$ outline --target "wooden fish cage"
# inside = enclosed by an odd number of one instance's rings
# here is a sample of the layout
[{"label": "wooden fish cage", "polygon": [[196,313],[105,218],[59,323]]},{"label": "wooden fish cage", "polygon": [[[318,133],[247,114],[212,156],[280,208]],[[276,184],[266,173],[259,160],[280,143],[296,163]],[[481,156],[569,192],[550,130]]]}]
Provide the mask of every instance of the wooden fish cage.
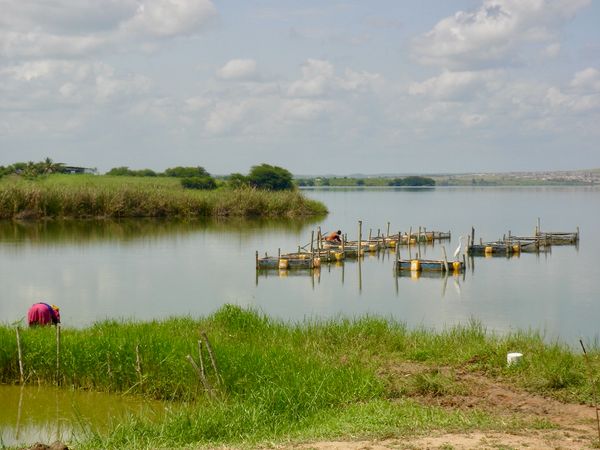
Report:
[{"label": "wooden fish cage", "polygon": [[424,230],[422,233],[421,231],[414,233],[411,231],[388,236],[387,235],[387,239],[391,240],[398,241],[403,245],[422,243],[430,243],[436,241],[447,240],[451,239],[451,232],[433,231],[428,231]]},{"label": "wooden fish cage", "polygon": [[469,245],[466,253],[471,256],[506,256],[521,254],[521,246],[520,242],[513,243],[509,241],[504,242],[500,241],[495,242],[483,242],[479,244]]},{"label": "wooden fish cage", "polygon": [[422,271],[429,272],[456,273],[461,273],[464,269],[466,264],[462,261],[430,260],[422,259],[396,259],[394,263],[396,271],[405,271],[418,272]]},{"label": "wooden fish cage", "polygon": [[303,269],[313,269],[320,268],[321,262],[321,258],[310,253],[293,253],[274,256],[265,255],[264,257],[259,257],[256,251],[255,261],[256,260],[256,270],[272,269],[282,270]]},{"label": "wooden fish cage", "polygon": [[580,237],[580,231],[578,226],[575,232],[551,232],[541,231],[540,217],[538,218],[534,233],[536,237],[542,238],[549,241],[554,245],[565,245],[578,244]]},{"label": "wooden fish cage", "polygon": [[551,240],[546,237],[540,236],[513,236],[509,230],[508,238],[507,236],[502,240],[513,245],[518,244],[520,247],[520,252],[524,253],[525,252],[534,253],[547,252],[551,250]]}]

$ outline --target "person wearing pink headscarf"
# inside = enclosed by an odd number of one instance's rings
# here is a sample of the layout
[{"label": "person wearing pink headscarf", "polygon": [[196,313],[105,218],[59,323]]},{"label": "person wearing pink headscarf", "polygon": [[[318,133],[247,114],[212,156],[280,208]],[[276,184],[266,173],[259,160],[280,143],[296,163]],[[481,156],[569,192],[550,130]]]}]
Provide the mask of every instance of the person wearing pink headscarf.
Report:
[{"label": "person wearing pink headscarf", "polygon": [[60,316],[59,307],[55,305],[50,305],[46,303],[41,302],[33,305],[29,308],[28,313],[28,320],[29,326],[44,325],[55,325],[60,323]]}]

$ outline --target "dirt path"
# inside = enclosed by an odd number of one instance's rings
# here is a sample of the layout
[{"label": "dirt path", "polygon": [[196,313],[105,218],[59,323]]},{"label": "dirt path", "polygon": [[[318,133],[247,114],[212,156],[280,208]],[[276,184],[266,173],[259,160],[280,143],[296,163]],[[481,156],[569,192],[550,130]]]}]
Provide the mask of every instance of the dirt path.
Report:
[{"label": "dirt path", "polygon": [[[323,450],[342,449],[360,450],[405,449],[438,449],[442,450],[491,449],[537,449],[542,450],[575,449],[593,449],[598,436],[595,408],[586,405],[566,404],[521,390],[515,387],[469,372],[443,369],[444,373],[465,389],[460,394],[446,395],[410,395],[413,399],[423,403],[453,410],[463,410],[478,409],[497,416],[518,417],[528,420],[543,420],[555,425],[553,429],[546,430],[534,429],[524,429],[514,433],[486,432],[456,433],[433,433],[425,437],[401,438],[376,441],[318,442],[297,445],[286,448]],[[403,379],[430,369],[418,364],[402,363],[384,367],[382,375],[388,379]]]}]

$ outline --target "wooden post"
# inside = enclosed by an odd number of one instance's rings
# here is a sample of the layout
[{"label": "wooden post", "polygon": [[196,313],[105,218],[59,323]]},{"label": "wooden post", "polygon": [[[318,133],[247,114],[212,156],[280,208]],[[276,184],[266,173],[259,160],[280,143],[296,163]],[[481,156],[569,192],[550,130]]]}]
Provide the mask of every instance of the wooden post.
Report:
[{"label": "wooden post", "polygon": [[310,248],[311,254],[314,253],[314,230],[312,230],[311,233],[311,241]]},{"label": "wooden post", "polygon": [[540,219],[538,216],[537,221],[537,232],[540,233],[541,233],[541,226]]},{"label": "wooden post", "polygon": [[204,365],[203,361],[202,350],[202,342],[199,338],[198,342],[197,340],[198,346],[199,363],[200,367],[200,374],[202,378],[206,379],[206,374]]},{"label": "wooden post", "polygon": [[258,271],[259,267],[259,262],[258,251],[255,252],[255,258],[256,268]]},{"label": "wooden post", "polygon": [[135,350],[136,356],[136,363],[135,367],[139,380],[140,387],[142,387],[143,379],[141,365],[141,359],[139,349],[139,344],[136,344]]},{"label": "wooden post", "polygon": [[18,353],[19,372],[20,374],[20,383],[24,385],[24,373],[22,355],[21,343],[20,336],[19,328],[17,325],[16,330],[17,347]]},{"label": "wooden post", "polygon": [[56,385],[60,387],[60,354],[61,334],[61,328],[60,324],[56,324]]},{"label": "wooden post", "polygon": [[362,222],[360,219],[358,222],[359,227],[358,232],[358,254],[360,257],[360,252],[362,245]]},{"label": "wooden post", "polygon": [[576,229],[576,240],[579,241],[580,231],[579,226],[577,226]]},{"label": "wooden post", "polygon": [[443,263],[444,261],[444,268],[446,273],[450,272],[449,271],[448,263],[447,258],[446,250],[444,245],[442,245],[442,249],[444,258]]},{"label": "wooden post", "polygon": [[390,227],[390,223],[388,220],[387,225],[387,233],[386,233],[389,238]]},{"label": "wooden post", "polygon": [[202,336],[204,339],[208,353],[209,353],[210,360],[217,379],[217,383],[218,385],[222,384],[222,382],[220,374],[219,374],[216,362],[212,348],[212,347],[208,339],[206,332],[202,331]]},{"label": "wooden post", "polygon": [[475,231],[474,227],[472,227],[471,234],[471,245],[474,245],[475,241]]}]

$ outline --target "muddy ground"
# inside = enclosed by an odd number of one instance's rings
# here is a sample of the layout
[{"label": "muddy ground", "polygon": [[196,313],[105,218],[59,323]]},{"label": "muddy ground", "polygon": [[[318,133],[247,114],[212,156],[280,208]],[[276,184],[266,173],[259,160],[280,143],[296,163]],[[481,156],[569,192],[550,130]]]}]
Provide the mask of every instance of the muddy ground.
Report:
[{"label": "muddy ground", "polygon": [[[447,377],[452,379],[454,385],[460,386],[459,393],[438,395],[411,393],[411,398],[424,404],[437,406],[450,410],[469,410],[476,409],[487,412],[497,417],[521,418],[531,423],[535,421],[543,421],[552,425],[552,429],[524,429],[506,433],[496,432],[440,433],[431,433],[425,436],[419,436],[367,441],[334,441],[305,443],[281,448],[328,450],[336,449],[367,450],[400,449],[438,449],[442,450],[491,449],[503,450],[514,449],[545,450],[598,448],[598,425],[595,407],[581,404],[567,404],[522,390],[501,381],[497,381],[476,373],[446,368],[441,370]],[[431,369],[412,363],[393,364],[383,369],[381,375],[388,380],[402,380]]]}]

